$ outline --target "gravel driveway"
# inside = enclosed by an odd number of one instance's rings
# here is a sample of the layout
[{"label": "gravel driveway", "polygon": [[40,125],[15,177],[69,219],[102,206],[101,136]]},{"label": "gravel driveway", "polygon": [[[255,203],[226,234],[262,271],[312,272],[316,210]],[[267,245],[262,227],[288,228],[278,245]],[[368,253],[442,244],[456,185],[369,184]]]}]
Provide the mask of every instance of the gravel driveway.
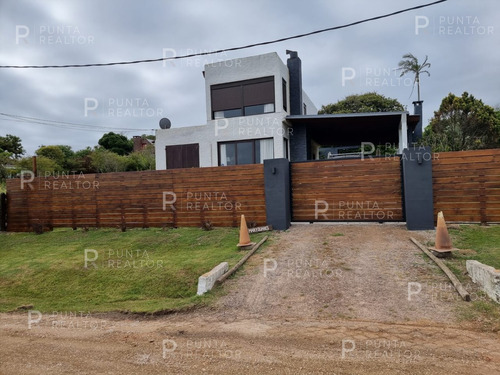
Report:
[{"label": "gravel driveway", "polygon": [[116,314],[68,317],[66,327],[54,327],[48,321],[28,329],[26,313],[0,314],[1,341],[0,350],[0,374],[137,374],[463,374],[500,374],[500,342],[498,333],[481,332],[457,320],[457,310],[463,303],[446,278],[408,239],[411,235],[423,242],[433,237],[431,232],[409,232],[400,224],[346,225],[313,225],[294,225],[289,231],[277,234],[269,245],[252,257],[239,274],[224,284],[224,294],[213,306],[192,312],[158,317],[146,317]]}]

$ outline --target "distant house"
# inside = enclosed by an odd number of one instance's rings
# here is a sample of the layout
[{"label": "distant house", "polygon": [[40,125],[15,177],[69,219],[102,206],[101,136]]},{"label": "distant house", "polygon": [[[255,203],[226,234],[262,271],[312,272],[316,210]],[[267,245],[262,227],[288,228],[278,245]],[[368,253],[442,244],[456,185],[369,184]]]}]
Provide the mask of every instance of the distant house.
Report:
[{"label": "distant house", "polygon": [[149,139],[142,136],[133,136],[132,140],[133,142],[133,152],[135,152],[140,151],[144,149],[148,146],[154,144]]},{"label": "distant house", "polygon": [[241,58],[205,65],[205,81],[207,124],[156,130],[156,169],[166,169],[262,163],[265,159],[286,158],[292,161],[319,160],[321,147],[334,145],[340,150],[367,142],[378,144],[390,143],[395,145],[400,153],[407,147],[409,138],[419,123],[419,116],[412,116],[406,112],[345,114],[341,115],[318,115],[316,107],[302,88],[302,77],[301,60],[295,51],[286,51],[289,56],[286,66],[276,53]]}]

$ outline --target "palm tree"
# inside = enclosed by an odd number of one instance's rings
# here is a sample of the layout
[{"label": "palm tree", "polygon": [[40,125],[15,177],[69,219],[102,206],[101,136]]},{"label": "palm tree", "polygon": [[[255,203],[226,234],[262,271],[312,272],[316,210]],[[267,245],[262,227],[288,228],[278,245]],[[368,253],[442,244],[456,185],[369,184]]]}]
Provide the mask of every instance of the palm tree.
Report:
[{"label": "palm tree", "polygon": [[422,64],[419,64],[418,60],[413,54],[409,53],[402,56],[404,60],[400,61],[398,65],[400,67],[396,70],[401,70],[400,77],[408,73],[413,73],[415,76],[413,84],[412,94],[416,83],[417,84],[418,96],[418,101],[420,101],[420,74],[425,73],[430,77],[430,72],[424,69],[430,68],[431,64],[427,62],[428,58],[427,54],[424,61]]}]

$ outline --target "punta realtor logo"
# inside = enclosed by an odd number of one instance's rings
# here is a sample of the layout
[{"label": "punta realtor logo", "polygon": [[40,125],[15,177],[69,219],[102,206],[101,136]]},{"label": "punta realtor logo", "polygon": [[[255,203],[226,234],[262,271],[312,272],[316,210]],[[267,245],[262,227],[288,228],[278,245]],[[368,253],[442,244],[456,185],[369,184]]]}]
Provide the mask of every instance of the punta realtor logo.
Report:
[{"label": "punta realtor logo", "polygon": [[422,15],[417,15],[415,18],[415,35],[435,35],[444,37],[445,36],[478,36],[482,37],[486,36],[490,36],[494,34],[494,26],[489,24],[482,22],[478,16],[470,15],[458,16],[460,15],[443,15],[434,17],[430,17]]},{"label": "punta realtor logo", "polygon": [[15,41],[16,45],[31,45],[54,46],[62,46],[75,45],[79,46],[86,45],[93,45],[95,40],[94,36],[81,31],[79,27],[75,25],[64,25],[60,24],[56,25],[43,25],[31,26],[23,24],[19,24],[15,26]]}]

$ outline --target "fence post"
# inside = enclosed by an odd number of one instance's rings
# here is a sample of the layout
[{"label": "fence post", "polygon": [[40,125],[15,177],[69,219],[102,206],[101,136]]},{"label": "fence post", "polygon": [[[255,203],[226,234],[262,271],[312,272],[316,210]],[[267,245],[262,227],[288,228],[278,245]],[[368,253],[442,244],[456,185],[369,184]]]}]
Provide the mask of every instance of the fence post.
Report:
[{"label": "fence post", "polygon": [[410,149],[404,149],[402,155],[404,202],[406,221],[408,230],[434,230],[434,216],[432,174],[432,155],[430,147],[423,147],[415,146]]},{"label": "fence post", "polygon": [[6,231],[7,229],[7,194],[5,193],[1,193],[0,196],[0,231]]},{"label": "fence post", "polygon": [[272,159],[264,160],[265,199],[266,205],[266,217],[267,225],[272,225],[273,229],[281,230],[285,230],[290,227],[291,217],[291,204],[290,165],[289,161],[283,157],[279,159]]}]

